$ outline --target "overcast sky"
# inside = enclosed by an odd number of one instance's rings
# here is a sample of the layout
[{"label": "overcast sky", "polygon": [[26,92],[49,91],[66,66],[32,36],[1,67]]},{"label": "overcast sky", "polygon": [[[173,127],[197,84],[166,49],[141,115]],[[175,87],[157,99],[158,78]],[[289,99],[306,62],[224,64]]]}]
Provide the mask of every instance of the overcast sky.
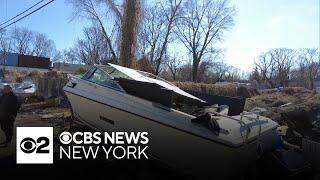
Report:
[{"label": "overcast sky", "polygon": [[[290,48],[319,47],[319,15],[320,0],[231,0],[231,3],[236,6],[237,14],[235,18],[235,26],[225,34],[224,42],[220,46],[226,49],[225,56],[227,63],[246,71],[251,70],[255,58],[262,52],[272,48],[285,47]],[[72,13],[72,7],[66,4],[64,0],[55,0],[52,4],[21,21],[16,24],[17,27],[23,26],[36,31],[44,33],[55,42],[57,49],[60,50],[71,47],[76,40],[82,35],[82,28],[89,23],[83,20],[70,22],[70,18]],[[0,0],[0,21],[1,23],[26,9],[40,0]]]}]

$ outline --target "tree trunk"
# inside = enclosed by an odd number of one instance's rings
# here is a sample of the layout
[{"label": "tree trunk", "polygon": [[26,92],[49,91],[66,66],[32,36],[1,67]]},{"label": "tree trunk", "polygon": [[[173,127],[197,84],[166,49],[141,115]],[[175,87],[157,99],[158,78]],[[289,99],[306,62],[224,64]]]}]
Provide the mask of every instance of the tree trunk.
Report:
[{"label": "tree trunk", "polygon": [[311,90],[314,89],[314,80],[310,74],[309,79],[310,83],[310,87],[309,87]]},{"label": "tree trunk", "polygon": [[160,66],[161,60],[157,59],[157,60],[156,64],[157,62],[155,73],[155,75],[159,75],[160,71]]},{"label": "tree trunk", "polygon": [[198,60],[195,56],[193,59],[192,74],[192,80],[193,82],[197,82],[198,71],[199,61],[200,63],[199,58]]},{"label": "tree trunk", "polygon": [[137,43],[137,37],[138,27],[140,12],[140,0],[125,0],[124,4],[125,10],[122,25],[121,43],[120,52],[120,63],[122,66],[129,67],[131,68],[135,66],[135,54]]},{"label": "tree trunk", "polygon": [[106,30],[105,30],[102,22],[100,18],[97,17],[99,24],[102,30],[104,36],[107,42],[107,44],[111,53],[111,61],[109,62],[113,62],[117,61],[117,57],[112,45],[111,39],[108,37]]},{"label": "tree trunk", "polygon": [[272,81],[273,80],[271,80],[267,78],[267,82],[269,83],[270,87],[270,88],[274,88],[275,87]]}]

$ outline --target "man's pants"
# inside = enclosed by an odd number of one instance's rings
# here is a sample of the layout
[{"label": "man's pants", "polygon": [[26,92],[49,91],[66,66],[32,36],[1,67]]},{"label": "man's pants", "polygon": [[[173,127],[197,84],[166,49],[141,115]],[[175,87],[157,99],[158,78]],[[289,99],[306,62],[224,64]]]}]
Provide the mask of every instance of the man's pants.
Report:
[{"label": "man's pants", "polygon": [[10,143],[12,139],[13,135],[13,132],[14,122],[3,122],[2,121],[1,126],[2,131],[4,131],[6,138],[5,143]]}]

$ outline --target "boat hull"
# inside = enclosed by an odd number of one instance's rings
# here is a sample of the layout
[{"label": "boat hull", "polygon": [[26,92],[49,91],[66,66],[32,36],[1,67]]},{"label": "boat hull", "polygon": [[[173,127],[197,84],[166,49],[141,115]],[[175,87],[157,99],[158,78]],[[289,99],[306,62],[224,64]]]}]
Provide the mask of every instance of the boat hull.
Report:
[{"label": "boat hull", "polygon": [[111,132],[112,131],[127,131],[132,132],[145,131],[149,133],[148,153],[173,167],[185,172],[199,177],[203,177],[223,179],[228,179],[243,175],[247,168],[254,164],[256,157],[257,142],[255,141],[236,147],[231,146],[206,138],[197,135],[152,119],[110,105],[69,92],[66,92],[74,113],[75,117],[92,127],[101,131]]}]

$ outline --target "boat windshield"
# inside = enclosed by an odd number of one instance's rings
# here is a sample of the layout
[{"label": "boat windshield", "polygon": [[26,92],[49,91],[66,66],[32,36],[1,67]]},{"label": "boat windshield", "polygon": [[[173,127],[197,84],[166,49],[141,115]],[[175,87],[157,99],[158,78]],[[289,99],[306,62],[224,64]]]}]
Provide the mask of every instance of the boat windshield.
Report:
[{"label": "boat windshield", "polygon": [[107,65],[105,66],[98,66],[106,72],[111,76],[115,78],[122,78],[126,79],[133,80],[133,79],[129,77],[129,76],[118,70],[112,67],[112,66]]}]

